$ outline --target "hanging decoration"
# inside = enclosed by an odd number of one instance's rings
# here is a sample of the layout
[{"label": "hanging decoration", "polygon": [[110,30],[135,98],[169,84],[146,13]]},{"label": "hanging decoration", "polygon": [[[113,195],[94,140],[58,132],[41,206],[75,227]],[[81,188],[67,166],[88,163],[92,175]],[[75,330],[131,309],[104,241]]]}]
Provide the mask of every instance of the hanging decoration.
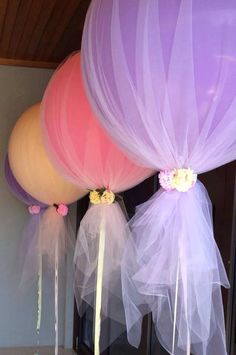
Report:
[{"label": "hanging decoration", "polygon": [[[95,355],[99,354],[109,344],[125,330],[124,326],[125,322],[121,290],[120,267],[122,257],[127,240],[128,231],[126,227],[126,219],[117,201],[117,193],[128,189],[142,181],[153,172],[149,169],[139,167],[130,161],[114,144],[101,127],[91,109],[85,94],[80,67],[80,54],[76,53],[67,59],[56,72],[49,83],[42,101],[42,124],[47,147],[54,163],[65,177],[70,179],[80,187],[90,191],[90,206],[80,224],[74,260],[75,266],[75,292],[78,308],[83,313],[82,301],[94,309],[94,351]],[[111,327],[112,320],[116,325]]]},{"label": "hanging decoration", "polygon": [[116,142],[137,163],[160,172],[159,177],[162,188],[147,202],[137,208],[137,212],[131,223],[132,237],[126,247],[123,265],[123,287],[129,342],[137,347],[140,341],[142,316],[151,311],[159,341],[170,354],[226,355],[224,318],[221,294],[221,285],[228,287],[228,279],[213,235],[211,203],[206,190],[196,176],[236,159],[236,48],[235,44],[236,22],[236,5],[234,0],[185,1],[143,0],[130,1],[116,0],[94,0],[89,9],[84,29],[82,45],[82,66],[86,86],[91,103],[100,121]]},{"label": "hanging decoration", "polygon": [[[41,305],[42,293],[42,266],[43,256],[46,256],[47,266],[48,269],[54,270],[55,278],[55,282],[54,286],[55,292],[55,355],[59,354],[58,353],[58,274],[60,269],[62,275],[65,265],[65,260],[66,254],[71,252],[74,248],[75,242],[73,233],[67,218],[68,209],[67,205],[84,196],[88,192],[80,189],[72,183],[64,179],[57,171],[50,162],[43,144],[40,123],[40,104],[36,104],[23,113],[14,127],[9,140],[8,154],[10,166],[15,179],[20,186],[35,199],[40,201],[47,206],[40,215],[41,205],[37,202],[29,206],[29,213],[37,219],[37,225],[34,235],[30,235],[27,231],[27,257],[24,264],[23,277],[29,274],[32,262],[37,265],[38,275],[38,304]],[[39,305],[38,314],[37,328],[40,328],[41,308]]]},{"label": "hanging decoration", "polygon": [[41,324],[42,302],[42,256],[38,253],[39,249],[38,230],[43,213],[48,206],[35,199],[24,190],[17,182],[10,168],[8,156],[5,157],[5,178],[12,193],[21,201],[28,206],[29,220],[27,225],[23,233],[19,258],[19,267],[22,268],[22,272],[20,284],[20,288],[24,289],[28,289],[28,285],[35,281],[36,277],[38,278],[38,290],[37,313],[37,321],[36,325],[37,339],[37,345],[39,348],[39,339]]}]

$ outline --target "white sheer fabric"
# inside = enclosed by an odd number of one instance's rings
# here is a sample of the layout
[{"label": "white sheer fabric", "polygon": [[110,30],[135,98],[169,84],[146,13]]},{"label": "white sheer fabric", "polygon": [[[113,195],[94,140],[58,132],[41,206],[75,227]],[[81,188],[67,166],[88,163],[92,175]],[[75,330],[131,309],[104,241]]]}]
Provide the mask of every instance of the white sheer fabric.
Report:
[{"label": "white sheer fabric", "polygon": [[[90,100],[100,120],[116,142],[139,164],[159,171],[177,168],[192,168],[198,175],[236,159],[236,48],[235,44],[236,22],[236,5],[234,1],[212,0],[207,1],[177,0],[138,0],[134,1],[118,0],[94,0],[88,13],[83,36],[82,53],[84,78]],[[186,193],[160,190],[152,199],[139,207],[131,224],[133,235],[127,246],[123,264],[123,285],[129,341],[137,347],[140,339],[142,316],[151,310],[159,339],[164,347],[172,354],[220,355],[226,354],[223,310],[220,285],[229,286],[217,246],[213,237],[211,206],[205,187],[199,182]]]}]

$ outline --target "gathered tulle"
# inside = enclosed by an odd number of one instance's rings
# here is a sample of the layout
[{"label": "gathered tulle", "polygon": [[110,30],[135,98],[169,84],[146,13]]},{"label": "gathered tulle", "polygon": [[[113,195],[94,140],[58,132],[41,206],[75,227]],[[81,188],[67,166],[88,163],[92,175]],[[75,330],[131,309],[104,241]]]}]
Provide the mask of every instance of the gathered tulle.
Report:
[{"label": "gathered tulle", "polygon": [[[224,318],[222,313],[221,284],[228,288],[229,284],[221,258],[213,236],[211,206],[207,192],[201,183],[197,182],[196,186],[186,193],[170,192],[160,189],[153,198],[138,208],[135,216],[131,221],[133,236],[130,240],[124,257],[123,270],[123,284],[124,290],[129,290],[128,298],[124,292],[129,340],[133,345],[138,346],[139,342],[143,315],[151,311],[159,339],[162,344],[170,353],[179,354],[185,354],[191,343],[191,353],[196,354],[207,354],[211,345],[210,339],[214,339],[222,345],[215,347],[214,354],[226,354],[224,343]],[[155,229],[151,228],[155,221]],[[133,260],[133,265],[129,260]]]},{"label": "gathered tulle", "polygon": [[17,262],[17,266],[21,271],[21,276],[19,286],[21,291],[25,292],[25,290],[29,290],[35,283],[37,279],[39,270],[39,262],[41,255],[39,252],[40,251],[39,244],[39,228],[44,210],[40,210],[42,211],[38,214],[34,215],[30,215],[29,219],[22,233],[18,259]]},{"label": "gathered tulle", "polygon": [[[207,1],[161,0],[136,1],[116,0],[93,0],[87,16],[82,39],[82,66],[88,97],[102,124],[121,148],[139,165],[161,171],[190,167],[198,175],[236,159],[236,68],[235,64],[236,56],[235,36],[236,26],[236,1],[212,0]],[[143,315],[151,311],[159,340],[171,354],[222,355],[226,353],[223,309],[220,286],[229,286],[223,264],[213,237],[213,232],[210,202],[203,186],[199,183],[188,192],[166,191],[160,190],[151,200],[139,207],[131,224],[132,234],[126,247],[123,262],[123,291],[129,341],[136,346],[140,343],[141,323]]]},{"label": "gathered tulle", "polygon": [[63,217],[58,214],[54,206],[50,206],[39,214],[31,217],[31,219],[24,232],[22,240],[20,258],[22,265],[22,270],[21,287],[25,288],[27,284],[31,284],[37,280],[39,267],[40,258],[43,258],[46,270],[50,273],[54,272],[55,266],[55,259],[58,258],[58,266],[60,270],[60,277],[65,276],[65,268],[66,256],[72,254],[75,246],[75,236],[68,217]]},{"label": "gathered tulle", "polygon": [[102,286],[101,323],[102,321],[100,344],[101,351],[110,343],[125,331],[125,321],[124,308],[122,299],[121,280],[121,262],[123,254],[127,241],[129,232],[127,228],[127,222],[123,212],[117,202],[110,205],[91,205],[85,215],[80,224],[74,258],[75,270],[75,280],[74,287],[78,308],[82,316],[86,308],[82,301],[85,301],[86,305],[95,308],[95,302],[97,287],[98,270],[97,267],[98,263],[101,233],[104,233],[104,239],[105,243],[104,250],[102,257],[104,261],[102,275],[100,274]]},{"label": "gathered tulle", "polygon": [[[42,103],[42,126],[47,147],[52,160],[64,176],[74,182],[81,188],[89,190],[106,189],[115,194],[130,188],[142,181],[154,172],[150,169],[141,167],[132,162],[113,142],[100,125],[88,102],[83,82],[80,59],[80,53],[73,53],[54,74],[46,90]],[[101,328],[100,350],[105,349],[124,329],[124,314],[122,306],[120,268],[126,233],[124,232],[125,220],[117,203],[107,206],[103,205],[91,206],[80,224],[76,245],[75,260],[75,292],[78,305],[82,313],[82,299],[92,307],[97,318],[93,321],[95,325],[94,336],[94,353],[99,354],[99,333]],[[100,284],[97,280],[98,268],[100,275]],[[109,336],[109,329],[114,329],[111,333]],[[98,237],[103,232],[103,238]],[[99,239],[105,239],[100,244]],[[100,315],[100,302],[102,302]],[[111,322],[115,322],[116,326],[111,324]]]}]

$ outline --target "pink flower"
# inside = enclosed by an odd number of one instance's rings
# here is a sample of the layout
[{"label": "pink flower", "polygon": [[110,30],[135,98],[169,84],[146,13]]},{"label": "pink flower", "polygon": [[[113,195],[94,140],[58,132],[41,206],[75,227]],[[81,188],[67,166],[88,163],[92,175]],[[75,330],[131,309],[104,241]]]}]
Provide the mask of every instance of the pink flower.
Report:
[{"label": "pink flower", "polygon": [[59,204],[57,208],[57,210],[56,208],[58,214],[64,217],[65,216],[68,214],[68,207],[64,204]]},{"label": "pink flower", "polygon": [[39,205],[32,205],[28,207],[28,210],[30,214],[34,215],[39,214],[41,209]]},{"label": "pink flower", "polygon": [[172,181],[174,174],[174,170],[171,170],[167,171],[161,171],[159,174],[159,182],[162,188],[168,191],[172,190],[173,189],[172,185]]}]

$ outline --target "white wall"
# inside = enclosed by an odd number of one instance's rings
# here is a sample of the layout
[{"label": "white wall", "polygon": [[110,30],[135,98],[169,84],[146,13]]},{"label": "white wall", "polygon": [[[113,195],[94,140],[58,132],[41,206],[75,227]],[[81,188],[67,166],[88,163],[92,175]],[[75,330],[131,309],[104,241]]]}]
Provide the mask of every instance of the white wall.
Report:
[{"label": "white wall", "polygon": [[[31,68],[0,66],[0,347],[27,346],[34,346],[37,342],[36,330],[37,292],[36,287],[28,291],[24,298],[19,292],[20,271],[16,266],[17,255],[21,240],[21,233],[27,221],[28,215],[26,207],[13,196],[9,191],[4,178],[4,159],[6,154],[8,138],[16,121],[23,111],[31,105],[41,100],[46,85],[52,73],[52,70]],[[54,306],[53,283],[49,280],[44,284],[43,314],[40,338],[40,345],[53,345],[54,341]],[[70,347],[72,342],[73,302],[73,293],[71,285],[71,276],[66,280],[67,284],[65,313],[60,312],[61,317],[60,326],[60,343]],[[75,208],[73,208],[73,217],[75,220]],[[71,270],[68,269],[67,275],[71,275]]]}]

